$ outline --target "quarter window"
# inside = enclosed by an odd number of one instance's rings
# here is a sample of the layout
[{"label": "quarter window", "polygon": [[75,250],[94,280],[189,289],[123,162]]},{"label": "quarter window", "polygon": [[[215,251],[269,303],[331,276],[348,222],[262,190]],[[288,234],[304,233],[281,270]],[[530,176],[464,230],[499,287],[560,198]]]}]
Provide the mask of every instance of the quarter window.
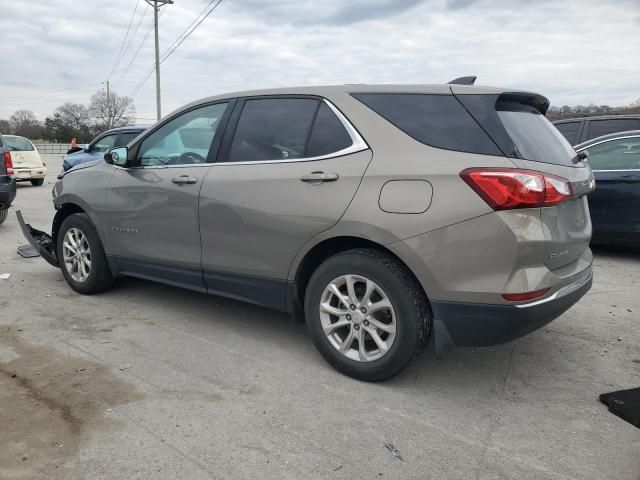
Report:
[{"label": "quarter window", "polygon": [[566,139],[574,146],[576,142],[576,136],[581,122],[566,122],[562,123],[554,124],[555,126]]},{"label": "quarter window", "polygon": [[261,98],[246,100],[239,119],[228,156],[228,162],[246,162],[303,158],[314,118],[318,109],[319,101],[314,99],[292,98]]},{"label": "quarter window", "polygon": [[205,106],[185,113],[171,120],[142,141],[139,151],[138,156],[140,166],[168,166],[177,165],[211,163],[210,153],[213,140],[222,118],[228,106],[227,102]]},{"label": "quarter window", "polygon": [[352,140],[342,123],[326,103],[322,102],[317,113],[307,148],[306,157],[314,157],[326,155],[346,149],[352,145]]},{"label": "quarter window", "polygon": [[586,149],[589,153],[588,162],[593,170],[621,170],[640,169],[640,137],[624,138],[613,140],[595,145]]},{"label": "quarter window", "polygon": [[453,95],[386,93],[352,93],[354,97],[401,130],[419,142],[438,148],[460,151],[493,155],[503,155],[496,145]]}]

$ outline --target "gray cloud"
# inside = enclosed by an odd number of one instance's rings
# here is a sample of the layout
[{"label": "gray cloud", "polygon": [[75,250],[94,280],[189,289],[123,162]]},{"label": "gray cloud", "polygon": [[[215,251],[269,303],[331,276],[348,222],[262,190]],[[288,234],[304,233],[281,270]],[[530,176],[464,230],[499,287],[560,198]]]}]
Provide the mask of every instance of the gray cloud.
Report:
[{"label": "gray cloud", "polygon": [[[163,109],[165,113],[194,99],[228,91],[274,86],[343,83],[441,83],[461,75],[479,75],[478,83],[538,91],[548,96],[553,104],[606,103],[611,105],[628,103],[640,97],[640,65],[635,61],[640,35],[637,27],[640,5],[636,0],[563,0],[539,2],[496,0],[319,1],[285,0],[226,0],[162,66]],[[42,119],[65,100],[87,102],[110,73],[136,1],[80,2],[72,0],[4,2],[0,25],[0,42],[3,52],[3,66],[0,70],[0,118],[7,118],[16,108],[30,108]],[[128,95],[153,65],[153,48],[150,37],[129,70],[123,70],[140,43],[152,17],[149,11],[111,81],[112,90]],[[161,50],[166,50],[206,4],[203,0],[177,0],[161,17]],[[154,91],[153,75],[134,97],[139,117],[154,118]],[[141,0],[137,19],[147,5]]]}]

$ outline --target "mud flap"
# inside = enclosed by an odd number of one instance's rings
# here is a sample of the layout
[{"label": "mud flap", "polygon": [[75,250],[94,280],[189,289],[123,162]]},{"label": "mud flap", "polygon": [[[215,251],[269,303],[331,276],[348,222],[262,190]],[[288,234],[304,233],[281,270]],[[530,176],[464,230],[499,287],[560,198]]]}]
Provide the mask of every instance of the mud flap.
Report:
[{"label": "mud flap", "polygon": [[54,267],[59,267],[59,265],[53,242],[51,236],[43,232],[33,228],[30,224],[26,224],[19,209],[16,213],[20,227],[24,236],[33,247],[40,253],[41,257]]}]

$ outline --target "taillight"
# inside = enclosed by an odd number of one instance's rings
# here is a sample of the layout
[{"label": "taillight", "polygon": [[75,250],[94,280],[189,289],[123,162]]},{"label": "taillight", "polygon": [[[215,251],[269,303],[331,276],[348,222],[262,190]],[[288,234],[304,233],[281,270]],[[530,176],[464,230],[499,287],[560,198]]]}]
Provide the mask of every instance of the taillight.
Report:
[{"label": "taillight", "polygon": [[467,184],[495,210],[504,210],[521,208],[544,207],[556,205],[572,198],[572,190],[569,181],[561,177],[528,170],[501,168],[471,168],[463,171],[459,174]]},{"label": "taillight", "polygon": [[6,169],[6,173],[10,175],[14,174],[12,159],[10,152],[6,151],[5,153],[4,151],[4,161]]},{"label": "taillight", "polygon": [[514,302],[532,300],[543,296],[551,289],[549,288],[540,290],[523,293],[507,294],[503,294],[502,296],[505,300]]}]

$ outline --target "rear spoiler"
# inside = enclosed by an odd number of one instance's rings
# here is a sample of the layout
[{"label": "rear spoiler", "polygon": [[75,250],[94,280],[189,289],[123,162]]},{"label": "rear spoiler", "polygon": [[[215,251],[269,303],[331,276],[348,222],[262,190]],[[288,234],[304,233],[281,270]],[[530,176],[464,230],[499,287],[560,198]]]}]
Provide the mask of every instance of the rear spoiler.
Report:
[{"label": "rear spoiler", "polygon": [[549,99],[541,95],[529,92],[506,92],[499,95],[497,100],[498,102],[502,101],[522,103],[530,106],[536,109],[543,115],[545,115],[550,105]]}]

